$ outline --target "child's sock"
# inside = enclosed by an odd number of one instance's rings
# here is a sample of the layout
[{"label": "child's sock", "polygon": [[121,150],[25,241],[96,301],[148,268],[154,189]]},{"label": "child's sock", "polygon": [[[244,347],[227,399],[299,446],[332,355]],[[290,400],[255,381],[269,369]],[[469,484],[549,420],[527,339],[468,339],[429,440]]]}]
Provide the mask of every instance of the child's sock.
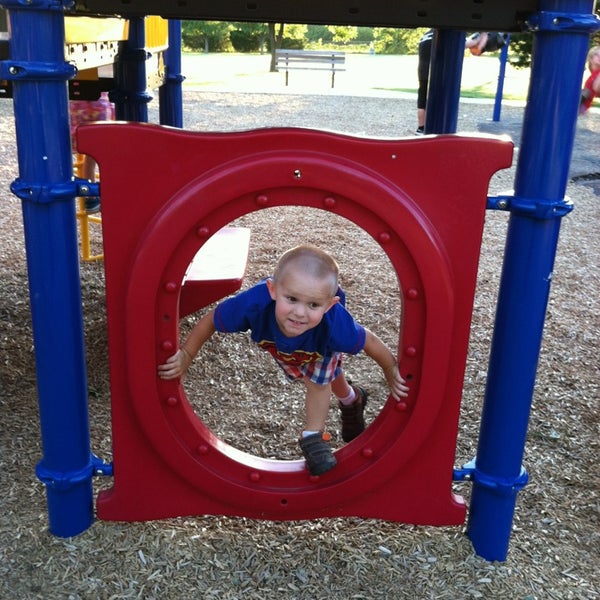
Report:
[{"label": "child's sock", "polygon": [[321,432],[318,431],[304,430],[302,433],[302,438],[305,438],[311,435],[313,435]]},{"label": "child's sock", "polygon": [[350,392],[346,397],[342,398],[338,398],[339,402],[343,405],[348,406],[352,404],[353,404],[356,399],[356,394],[353,388],[351,386],[350,388]]}]

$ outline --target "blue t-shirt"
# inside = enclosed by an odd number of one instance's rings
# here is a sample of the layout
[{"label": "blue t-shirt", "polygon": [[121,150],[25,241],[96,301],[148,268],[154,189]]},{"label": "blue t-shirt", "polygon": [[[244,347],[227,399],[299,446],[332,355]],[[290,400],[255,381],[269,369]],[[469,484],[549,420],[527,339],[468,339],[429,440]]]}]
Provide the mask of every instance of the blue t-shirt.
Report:
[{"label": "blue t-shirt", "polygon": [[339,291],[340,301],[331,307],[317,326],[296,337],[287,337],[280,331],[275,318],[275,303],[270,296],[266,283],[263,281],[249,289],[225,300],[216,307],[214,318],[214,323],[217,331],[229,333],[251,331],[251,339],[276,358],[289,364],[299,365],[329,357],[340,352],[351,354],[356,354],[363,349],[366,338],[365,328],[356,322],[344,306],[344,293]]}]

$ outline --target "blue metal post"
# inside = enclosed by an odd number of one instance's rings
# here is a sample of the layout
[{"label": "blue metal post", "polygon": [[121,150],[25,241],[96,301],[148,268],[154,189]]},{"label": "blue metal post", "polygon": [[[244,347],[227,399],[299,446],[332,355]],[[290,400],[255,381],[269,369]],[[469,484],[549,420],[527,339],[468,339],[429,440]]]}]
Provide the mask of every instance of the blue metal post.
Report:
[{"label": "blue metal post", "polygon": [[182,83],[185,78],[181,72],[181,21],[177,20],[171,20],[168,24],[168,34],[169,46],[164,56],[165,62],[165,82],[159,89],[159,119],[161,124],[182,128],[183,124],[182,95]]},{"label": "blue metal post", "polygon": [[152,96],[147,89],[147,82],[146,67],[147,53],[145,49],[145,22],[143,17],[130,18],[128,40],[122,44],[119,52],[115,59],[114,71],[115,87],[109,94],[110,100],[115,103],[115,116],[117,120],[124,120],[142,122],[148,122],[148,103],[152,100]]},{"label": "blue metal post", "polygon": [[458,112],[465,43],[465,32],[450,30],[436,30],[434,38],[432,48],[429,88],[426,113],[425,133],[455,133],[457,128]]},{"label": "blue metal post", "polygon": [[473,473],[473,491],[467,532],[478,554],[489,560],[504,560],[507,554],[517,493],[527,480],[522,465],[525,442],[561,218],[571,209],[564,197],[575,133],[582,75],[590,31],[598,27],[591,0],[541,0],[541,11],[532,17],[529,24],[535,35],[531,77],[515,183],[515,195],[510,204],[511,211],[477,454]]},{"label": "blue metal post", "polygon": [[506,71],[506,66],[508,58],[508,50],[510,42],[510,35],[509,35],[504,46],[502,47],[499,60],[500,60],[500,65],[495,99],[493,115],[493,122],[500,122],[502,104],[504,84]]},{"label": "blue metal post", "polygon": [[75,69],[65,62],[63,6],[58,2],[32,3],[29,10],[23,2],[4,1],[3,6],[9,9],[11,37],[9,43],[10,60],[3,62],[1,77],[12,80],[19,167],[19,176],[11,188],[22,200],[38,390],[43,457],[36,472],[46,486],[50,532],[63,537],[76,535],[89,527],[93,520],[93,497],[92,490],[93,460],[90,449],[81,295],[79,281],[79,271],[68,107],[67,80],[75,75]]}]

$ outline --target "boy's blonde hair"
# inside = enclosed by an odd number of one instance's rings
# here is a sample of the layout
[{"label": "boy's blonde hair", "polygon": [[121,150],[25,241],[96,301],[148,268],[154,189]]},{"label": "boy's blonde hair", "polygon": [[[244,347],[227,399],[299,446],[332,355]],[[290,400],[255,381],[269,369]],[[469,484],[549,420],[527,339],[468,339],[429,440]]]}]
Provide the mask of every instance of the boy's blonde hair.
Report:
[{"label": "boy's blonde hair", "polygon": [[338,289],[339,267],[336,261],[326,252],[314,246],[308,245],[299,245],[285,252],[280,258],[275,269],[273,276],[274,283],[282,279],[287,268],[292,264],[303,272],[315,278],[322,280],[331,280],[332,290],[331,295],[335,296]]},{"label": "boy's blonde hair", "polygon": [[598,53],[600,53],[600,46],[592,46],[588,52],[587,57],[587,61],[588,69],[590,70],[592,69],[591,62],[593,56],[594,56]]}]

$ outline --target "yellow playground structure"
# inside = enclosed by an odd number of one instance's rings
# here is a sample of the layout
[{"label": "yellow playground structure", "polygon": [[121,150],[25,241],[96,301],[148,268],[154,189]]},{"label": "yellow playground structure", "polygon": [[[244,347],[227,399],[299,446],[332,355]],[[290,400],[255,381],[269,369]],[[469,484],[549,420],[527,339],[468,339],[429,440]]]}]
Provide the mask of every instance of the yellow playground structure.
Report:
[{"label": "yellow playground structure", "polygon": [[[117,18],[65,17],[65,30],[66,42],[65,57],[77,67],[77,77],[70,82],[70,98],[75,99],[84,93],[95,95],[111,89],[113,76],[113,64],[121,43],[128,38],[129,20]],[[168,46],[168,28],[167,21],[156,15],[145,18],[145,35],[147,55],[147,89],[153,89],[160,86],[164,72],[162,53]],[[94,253],[90,226],[102,224],[101,214],[87,214],[84,197],[78,197],[76,204],[76,214],[79,225],[81,260],[88,262],[102,260],[103,256],[101,248]],[[76,177],[82,177],[83,155],[74,153],[73,171]]]},{"label": "yellow playground structure", "polygon": [[[80,99],[97,100],[102,92],[108,92],[113,88],[115,60],[124,42],[129,38],[129,20],[121,18],[101,18],[82,16],[65,16],[65,59],[77,68],[76,77],[69,81],[69,99],[74,100]],[[158,16],[149,16],[144,19],[146,61],[147,90],[157,89],[162,83],[164,78],[163,52],[168,48],[168,21]],[[101,214],[88,215],[85,208],[85,198],[77,198],[76,207],[76,214],[79,225],[81,257],[82,261],[95,261],[103,259],[102,248],[92,252],[93,239],[97,239],[101,246],[101,237],[90,235],[90,226],[102,224]],[[8,58],[8,39],[9,35],[5,10],[0,9],[0,60]],[[73,169],[75,177],[82,177],[83,155],[74,153]],[[0,80],[0,98],[12,97],[11,81]],[[95,177],[89,181],[94,184],[98,179]]]}]

